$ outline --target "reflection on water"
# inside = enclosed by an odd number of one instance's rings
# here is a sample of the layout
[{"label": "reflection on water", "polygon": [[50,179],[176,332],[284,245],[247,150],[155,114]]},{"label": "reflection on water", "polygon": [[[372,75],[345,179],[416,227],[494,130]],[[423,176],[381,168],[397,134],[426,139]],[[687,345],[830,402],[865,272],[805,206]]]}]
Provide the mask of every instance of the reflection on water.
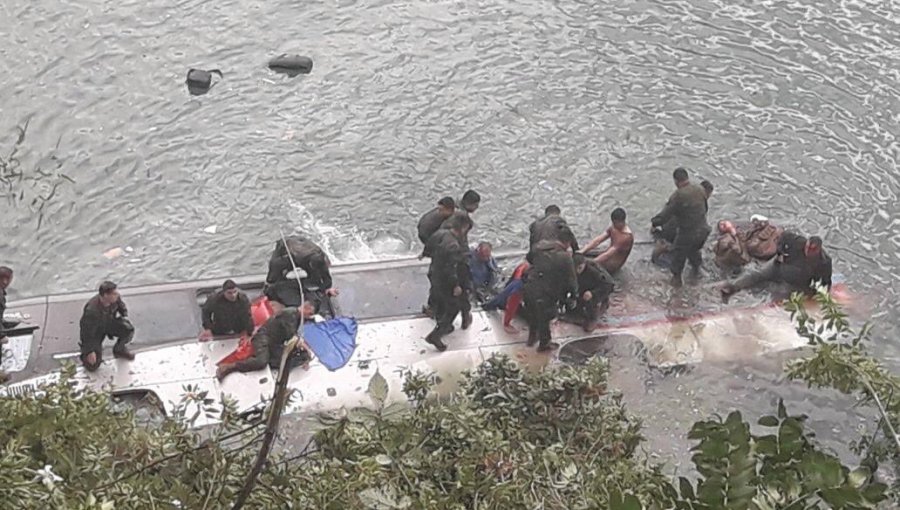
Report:
[{"label": "reflection on water", "polygon": [[[757,211],[808,233],[821,234],[852,291],[866,301],[886,340],[876,347],[887,362],[896,365],[900,224],[898,152],[900,113],[900,18],[891,2],[776,0],[739,4],[722,0],[680,0],[598,3],[573,0],[528,0],[517,2],[263,2],[186,0],[176,5],[126,0],[112,4],[12,0],[4,5],[7,38],[17,50],[0,54],[0,131],[11,144],[15,125],[30,121],[24,164],[33,164],[52,150],[76,184],[62,188],[39,231],[28,209],[3,203],[3,262],[16,268],[15,294],[29,295],[89,288],[108,276],[127,285],[261,271],[278,229],[310,231],[341,260],[415,252],[414,221],[440,196],[474,187],[485,196],[471,240],[488,239],[500,247],[522,247],[529,219],[549,203],[558,203],[580,237],[587,238],[602,229],[613,206],[625,205],[633,228],[640,233],[670,191],[670,169],[681,164],[717,184],[710,216],[745,219]],[[660,285],[629,289],[625,300],[664,296],[675,315],[715,297],[704,283],[672,294],[662,273],[639,260],[630,269],[648,274]],[[777,381],[778,368],[754,369],[755,384],[735,389],[747,406],[768,410],[762,396],[788,390]],[[265,69],[267,60],[282,53],[303,53],[317,62],[312,74],[288,78]],[[204,96],[190,96],[183,79],[191,67],[223,70],[224,78]],[[745,367],[745,363],[685,377],[683,384],[701,396],[723,389],[713,382]],[[737,303],[754,304],[762,298],[747,293]],[[125,255],[109,259],[102,254],[119,246]]]}]

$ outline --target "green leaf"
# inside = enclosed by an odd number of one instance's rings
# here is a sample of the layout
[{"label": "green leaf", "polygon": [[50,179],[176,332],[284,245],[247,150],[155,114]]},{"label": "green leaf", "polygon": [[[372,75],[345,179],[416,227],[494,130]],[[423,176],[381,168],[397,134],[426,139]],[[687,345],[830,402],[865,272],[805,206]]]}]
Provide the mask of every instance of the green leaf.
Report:
[{"label": "green leaf", "polygon": [[759,419],[758,422],[759,425],[767,427],[775,427],[779,425],[779,419],[774,416],[768,415],[770,416],[764,416]]},{"label": "green leaf", "polygon": [[853,488],[858,489],[863,486],[870,476],[871,474],[867,468],[863,467],[859,467],[848,474],[848,481]]},{"label": "green leaf", "polygon": [[680,493],[682,498],[691,500],[695,499],[693,488],[691,483],[688,479],[684,477],[679,477],[679,487]]},{"label": "green leaf", "polygon": [[368,393],[373,400],[380,405],[384,403],[387,397],[389,389],[386,379],[376,369],[376,372],[369,381],[368,389]]},{"label": "green leaf", "polygon": [[783,419],[787,418],[787,414],[786,409],[784,405],[783,399],[779,398],[777,409],[777,412],[778,418]]},{"label": "green leaf", "polygon": [[886,498],[885,493],[887,489],[887,485],[879,482],[868,485],[862,492],[862,496],[870,503],[878,503]]},{"label": "green leaf", "polygon": [[642,510],[643,506],[638,498],[631,494],[629,494],[624,497],[622,505],[620,510]]}]

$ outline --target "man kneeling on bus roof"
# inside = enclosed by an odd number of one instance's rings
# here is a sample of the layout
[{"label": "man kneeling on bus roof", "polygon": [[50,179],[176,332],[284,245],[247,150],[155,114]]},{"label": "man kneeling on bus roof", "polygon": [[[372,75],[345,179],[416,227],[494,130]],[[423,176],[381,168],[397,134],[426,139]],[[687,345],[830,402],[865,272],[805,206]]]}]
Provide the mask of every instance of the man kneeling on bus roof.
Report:
[{"label": "man kneeling on bus roof", "polygon": [[202,308],[202,318],[203,330],[199,337],[200,341],[207,341],[212,339],[214,335],[245,334],[252,335],[254,329],[249,298],[239,289],[234,281],[229,279],[224,282],[221,290],[208,297]]},{"label": "man kneeling on bus roof", "polygon": [[[287,307],[266,321],[254,334],[251,341],[254,353],[248,358],[234,363],[221,364],[217,369],[216,376],[220,381],[229,374],[236,371],[241,372],[250,372],[260,370],[268,366],[274,369],[278,370],[285,344],[297,334],[301,321],[301,316],[306,320],[313,320],[315,312],[315,306],[312,301],[306,300],[301,307]],[[296,348],[288,360],[288,370],[301,366],[307,366],[312,357],[304,344]]]},{"label": "man kneeling on bus roof", "polygon": [[105,281],[100,285],[98,295],[94,296],[85,304],[83,314],[80,320],[80,358],[86,370],[92,372],[98,369],[102,361],[102,344],[105,338],[115,338],[116,342],[113,348],[113,357],[129,360],[133,360],[135,356],[125,347],[133,338],[135,329],[128,317],[128,310],[119,293],[116,284],[110,281]]}]

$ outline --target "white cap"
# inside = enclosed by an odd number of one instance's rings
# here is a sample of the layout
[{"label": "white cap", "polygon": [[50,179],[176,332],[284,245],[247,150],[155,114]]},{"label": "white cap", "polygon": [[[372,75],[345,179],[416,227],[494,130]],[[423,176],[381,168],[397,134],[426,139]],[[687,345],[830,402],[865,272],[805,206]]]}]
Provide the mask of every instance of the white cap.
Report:
[{"label": "white cap", "polygon": [[762,215],[758,214],[755,214],[751,216],[751,222],[757,223],[769,222],[768,218]]}]

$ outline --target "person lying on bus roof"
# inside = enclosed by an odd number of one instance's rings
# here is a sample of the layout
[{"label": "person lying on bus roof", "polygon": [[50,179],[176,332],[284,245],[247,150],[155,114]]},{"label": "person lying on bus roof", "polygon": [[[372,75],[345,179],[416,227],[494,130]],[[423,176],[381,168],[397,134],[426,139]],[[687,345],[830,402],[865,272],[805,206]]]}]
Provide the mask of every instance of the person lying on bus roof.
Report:
[{"label": "person lying on bus roof", "polygon": [[215,335],[226,335],[239,334],[249,336],[253,334],[254,327],[252,318],[250,301],[246,294],[240,290],[234,281],[229,279],[223,283],[222,289],[210,295],[202,307],[202,325],[203,329],[199,336],[199,341],[208,341]]},{"label": "person lying on bus roof", "polygon": [[[249,358],[232,363],[226,363],[219,366],[215,375],[220,381],[233,372],[251,372],[260,370],[268,366],[277,370],[280,364],[283,351],[285,344],[297,335],[302,316],[304,320],[312,320],[315,314],[315,305],[312,301],[306,300],[301,307],[292,307],[286,308],[267,320],[256,332],[251,339],[253,353]],[[305,345],[298,345],[288,360],[287,370],[302,366],[307,366],[312,357]]]},{"label": "person lying on bus roof", "polygon": [[93,372],[102,364],[102,344],[105,338],[115,338],[116,342],[113,348],[114,357],[131,361],[136,357],[126,347],[133,337],[136,330],[128,318],[128,310],[117,289],[117,285],[110,281],[105,281],[99,287],[98,294],[93,297],[85,304],[80,323],[80,358],[86,370]]}]

